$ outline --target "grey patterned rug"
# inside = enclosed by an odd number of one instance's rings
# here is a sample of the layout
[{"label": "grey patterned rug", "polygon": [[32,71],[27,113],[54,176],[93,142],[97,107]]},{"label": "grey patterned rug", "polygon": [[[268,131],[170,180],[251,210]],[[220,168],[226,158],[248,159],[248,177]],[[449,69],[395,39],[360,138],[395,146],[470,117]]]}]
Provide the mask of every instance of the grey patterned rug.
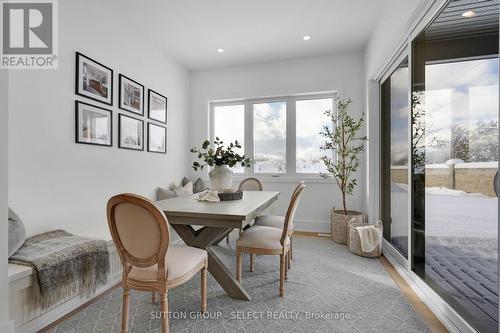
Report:
[{"label": "grey patterned rug", "polygon": [[[256,271],[252,273],[248,272],[249,258],[245,255],[242,281],[252,298],[250,302],[229,299],[209,274],[208,314],[211,318],[197,319],[200,304],[199,277],[169,292],[169,301],[171,314],[170,325],[171,332],[382,332],[430,332],[378,260],[359,257],[352,254],[344,246],[334,243],[328,239],[296,236],[294,240],[294,260],[285,287],[285,298],[278,297],[279,257],[265,256],[257,257]],[[120,332],[121,314],[121,289],[116,289],[55,327],[49,332]],[[132,292],[131,302],[129,332],[160,332],[160,321],[153,318],[160,306],[151,304],[151,293]],[[235,266],[234,242],[227,246],[223,240],[220,252],[233,271]],[[232,241],[238,236],[232,235]]]}]

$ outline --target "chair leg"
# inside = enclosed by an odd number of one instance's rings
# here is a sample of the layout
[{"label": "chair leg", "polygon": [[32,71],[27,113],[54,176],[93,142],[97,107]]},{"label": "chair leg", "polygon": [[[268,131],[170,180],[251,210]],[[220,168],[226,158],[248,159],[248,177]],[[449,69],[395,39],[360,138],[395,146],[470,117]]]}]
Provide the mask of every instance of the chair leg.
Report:
[{"label": "chair leg", "polygon": [[130,302],[130,293],[129,289],[124,288],[123,290],[123,294],[122,315],[122,324],[121,333],[127,333],[128,331],[129,310]]},{"label": "chair leg", "polygon": [[285,254],[281,254],[280,257],[280,282],[279,291],[280,297],[284,297],[284,287],[285,269]]},{"label": "chair leg", "polygon": [[242,266],[241,253],[237,252],[237,270],[236,275],[238,283],[239,282],[241,282],[241,276]]},{"label": "chair leg", "polygon": [[289,249],[290,255],[290,259],[293,259],[293,235],[291,235],[290,238],[290,251]]},{"label": "chair leg", "polygon": [[156,296],[156,292],[154,290],[152,293],[152,303],[155,304],[156,304],[157,300]]},{"label": "chair leg", "polygon": [[291,251],[289,250],[287,254],[287,269],[291,269]]},{"label": "chair leg", "polygon": [[255,264],[256,256],[255,254],[250,254],[250,272],[254,272],[255,268]]},{"label": "chair leg", "polygon": [[229,237],[229,233],[226,237],[226,243],[230,244],[229,243],[230,241]]},{"label": "chair leg", "polygon": [[168,310],[168,298],[167,291],[163,292],[165,293],[160,293],[161,313],[161,328],[162,326],[161,332],[164,333],[169,333],[169,329]]},{"label": "chair leg", "polygon": [[286,255],[285,253],[285,280],[289,279],[288,278],[288,270],[290,258],[289,256],[289,252],[288,251]]},{"label": "chair leg", "polygon": [[205,313],[207,309],[207,267],[205,264],[205,266],[201,271],[201,313]]}]

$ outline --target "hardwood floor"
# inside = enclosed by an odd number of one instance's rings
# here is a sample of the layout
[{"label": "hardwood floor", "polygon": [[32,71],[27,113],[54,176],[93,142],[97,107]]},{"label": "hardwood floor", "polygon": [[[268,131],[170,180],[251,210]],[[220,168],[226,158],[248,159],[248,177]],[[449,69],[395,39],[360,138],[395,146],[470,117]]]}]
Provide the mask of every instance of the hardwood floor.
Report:
[{"label": "hardwood floor", "polygon": [[404,295],[412,305],[433,333],[449,332],[444,326],[434,314],[423,302],[416,294],[413,290],[399,274],[387,260],[383,255],[379,259],[382,264],[388,273],[391,277],[396,283]]}]

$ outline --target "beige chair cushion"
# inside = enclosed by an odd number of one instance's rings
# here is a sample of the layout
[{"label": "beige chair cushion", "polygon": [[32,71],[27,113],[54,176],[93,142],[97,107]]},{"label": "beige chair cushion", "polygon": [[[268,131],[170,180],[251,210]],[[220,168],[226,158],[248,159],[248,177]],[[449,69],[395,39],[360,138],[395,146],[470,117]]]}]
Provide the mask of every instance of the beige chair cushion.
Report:
[{"label": "beige chair cushion", "polygon": [[[278,250],[282,248],[280,241],[282,233],[282,230],[276,228],[265,226],[255,226],[245,230],[235,244],[239,247],[248,247],[261,249]],[[287,236],[285,241],[285,245],[289,245],[289,237]]]},{"label": "beige chair cushion", "polygon": [[[167,269],[167,281],[176,279],[190,273],[207,258],[207,252],[204,250],[183,245],[170,245],[165,257],[165,265]],[[157,264],[146,268],[133,267],[128,276],[129,279],[144,281],[157,281]]]}]

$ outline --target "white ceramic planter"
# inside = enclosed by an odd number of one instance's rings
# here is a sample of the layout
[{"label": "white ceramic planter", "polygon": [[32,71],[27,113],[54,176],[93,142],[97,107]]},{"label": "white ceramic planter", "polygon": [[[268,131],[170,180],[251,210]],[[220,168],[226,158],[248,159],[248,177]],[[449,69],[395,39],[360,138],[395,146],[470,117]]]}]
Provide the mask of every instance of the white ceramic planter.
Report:
[{"label": "white ceramic planter", "polygon": [[231,169],[226,165],[222,165],[220,166],[216,165],[209,173],[210,180],[211,184],[210,188],[213,190],[221,191],[225,190],[232,189],[232,177],[233,173]]}]

